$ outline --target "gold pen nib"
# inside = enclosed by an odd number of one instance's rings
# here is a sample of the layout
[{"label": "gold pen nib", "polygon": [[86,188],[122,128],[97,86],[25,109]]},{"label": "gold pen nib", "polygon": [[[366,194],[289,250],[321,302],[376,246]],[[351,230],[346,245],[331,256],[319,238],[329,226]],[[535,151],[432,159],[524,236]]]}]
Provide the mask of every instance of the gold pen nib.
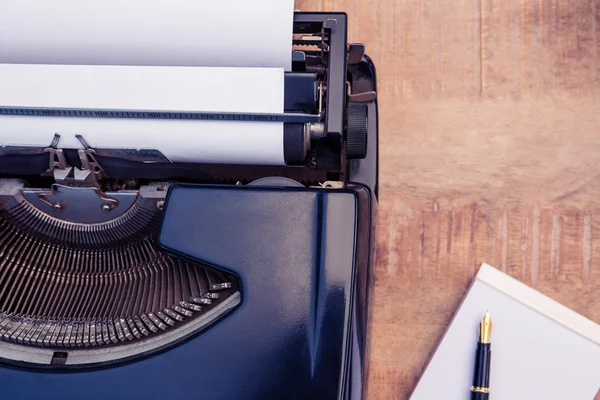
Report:
[{"label": "gold pen nib", "polygon": [[486,313],[482,321],[479,326],[479,342],[482,343],[491,343],[491,339],[492,323],[489,312],[486,312]]}]

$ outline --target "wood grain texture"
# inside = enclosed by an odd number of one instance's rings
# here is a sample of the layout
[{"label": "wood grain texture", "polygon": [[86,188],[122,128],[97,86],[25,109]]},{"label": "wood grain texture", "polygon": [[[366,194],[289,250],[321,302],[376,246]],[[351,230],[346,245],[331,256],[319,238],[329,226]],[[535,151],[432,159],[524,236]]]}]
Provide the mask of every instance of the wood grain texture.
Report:
[{"label": "wood grain texture", "polygon": [[600,22],[600,0],[296,0],[296,8],[303,10],[347,11],[350,21],[349,40],[366,43],[369,55],[374,59],[378,70],[381,146],[381,197],[377,260],[371,312],[368,384],[366,389],[367,399],[404,399],[408,398],[481,262],[489,263],[600,324]]}]

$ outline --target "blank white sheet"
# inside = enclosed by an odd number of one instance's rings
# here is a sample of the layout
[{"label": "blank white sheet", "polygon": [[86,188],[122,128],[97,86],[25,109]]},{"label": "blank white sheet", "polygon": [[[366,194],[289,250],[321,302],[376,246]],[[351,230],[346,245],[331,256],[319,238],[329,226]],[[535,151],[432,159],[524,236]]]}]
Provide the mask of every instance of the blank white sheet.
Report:
[{"label": "blank white sheet", "polygon": [[[48,106],[81,108],[177,110],[282,113],[283,109],[283,70],[291,70],[291,49],[293,22],[293,0],[221,0],[217,2],[182,0],[157,0],[150,3],[142,0],[89,0],[84,3],[74,0],[7,0],[0,7],[0,64],[43,64],[15,67],[20,69],[4,76],[0,105],[25,107]],[[82,148],[74,136],[81,133],[91,146],[98,148],[157,149],[174,162],[284,165],[283,123],[162,120],[0,116],[0,145],[47,147],[55,133],[61,134],[59,148]],[[147,70],[135,69],[125,81],[105,72],[118,70],[107,67],[97,86],[86,86],[60,68],[62,64],[98,72],[86,66],[150,66]],[[43,80],[49,68],[26,84],[23,80],[28,73],[47,64],[56,64],[54,79]],[[231,72],[231,68],[209,74],[191,67],[234,67],[241,70],[252,68],[262,71]],[[181,74],[178,76],[153,67],[190,67],[171,70]],[[154,85],[143,85],[145,80],[155,79]],[[16,77],[22,78],[18,85],[9,81]],[[204,89],[209,95],[199,93]]]},{"label": "blank white sheet", "polygon": [[85,0],[6,0],[0,4],[0,63],[29,64],[60,64],[194,66],[269,67],[291,70],[291,56],[294,0],[220,0],[215,2],[200,0]]},{"label": "blank white sheet", "polygon": [[[284,109],[284,73],[282,69],[268,68],[85,66],[69,65],[29,65],[1,64],[0,69],[0,106],[15,107],[68,108],[218,112],[282,113]],[[47,147],[56,133],[60,135],[59,148],[78,149],[83,147],[75,135],[82,135],[92,147],[107,149],[146,149],[157,150],[174,162],[276,165],[284,165],[283,123],[274,122],[132,119],[69,117],[15,116],[2,115],[0,119],[0,144],[6,146]]]},{"label": "blank white sheet", "polygon": [[45,147],[49,146],[56,132],[61,136],[58,148],[80,149],[84,148],[74,135],[81,134],[91,147],[109,149],[147,149],[158,150],[173,162],[264,165],[284,165],[283,123],[264,122],[212,121],[135,119],[50,117],[33,116],[0,116],[0,146],[18,146]]},{"label": "blank white sheet", "polygon": [[217,112],[278,113],[284,112],[284,70],[279,68],[184,67],[137,66],[51,65],[21,64],[0,64],[0,107],[23,107],[42,108],[142,110]]}]

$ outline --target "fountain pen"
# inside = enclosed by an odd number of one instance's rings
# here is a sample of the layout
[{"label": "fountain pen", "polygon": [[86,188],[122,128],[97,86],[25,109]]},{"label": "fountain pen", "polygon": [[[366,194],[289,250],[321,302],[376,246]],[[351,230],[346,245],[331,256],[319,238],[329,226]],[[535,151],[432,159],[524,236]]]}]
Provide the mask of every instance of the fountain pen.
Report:
[{"label": "fountain pen", "polygon": [[489,383],[491,355],[491,338],[492,322],[488,311],[484,317],[479,326],[478,332],[479,336],[476,354],[475,371],[473,381],[473,385],[471,388],[471,400],[489,400],[490,387]]}]

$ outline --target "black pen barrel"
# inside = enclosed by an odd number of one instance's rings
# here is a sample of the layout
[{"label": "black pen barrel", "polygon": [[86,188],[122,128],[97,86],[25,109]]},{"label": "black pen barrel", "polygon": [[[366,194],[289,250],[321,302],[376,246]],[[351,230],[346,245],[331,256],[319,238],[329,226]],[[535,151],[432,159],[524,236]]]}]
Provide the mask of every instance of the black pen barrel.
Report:
[{"label": "black pen barrel", "polygon": [[472,400],[488,400],[489,398],[489,393],[477,392],[472,392],[471,399]]},{"label": "black pen barrel", "polygon": [[473,382],[473,386],[483,388],[489,388],[489,376],[490,372],[491,352],[491,343],[478,343],[476,359],[475,373]]},{"label": "black pen barrel", "polygon": [[479,400],[483,399],[487,400],[489,396],[490,378],[491,348],[491,343],[480,343],[479,341],[477,348],[475,370],[474,374],[471,400]]}]

